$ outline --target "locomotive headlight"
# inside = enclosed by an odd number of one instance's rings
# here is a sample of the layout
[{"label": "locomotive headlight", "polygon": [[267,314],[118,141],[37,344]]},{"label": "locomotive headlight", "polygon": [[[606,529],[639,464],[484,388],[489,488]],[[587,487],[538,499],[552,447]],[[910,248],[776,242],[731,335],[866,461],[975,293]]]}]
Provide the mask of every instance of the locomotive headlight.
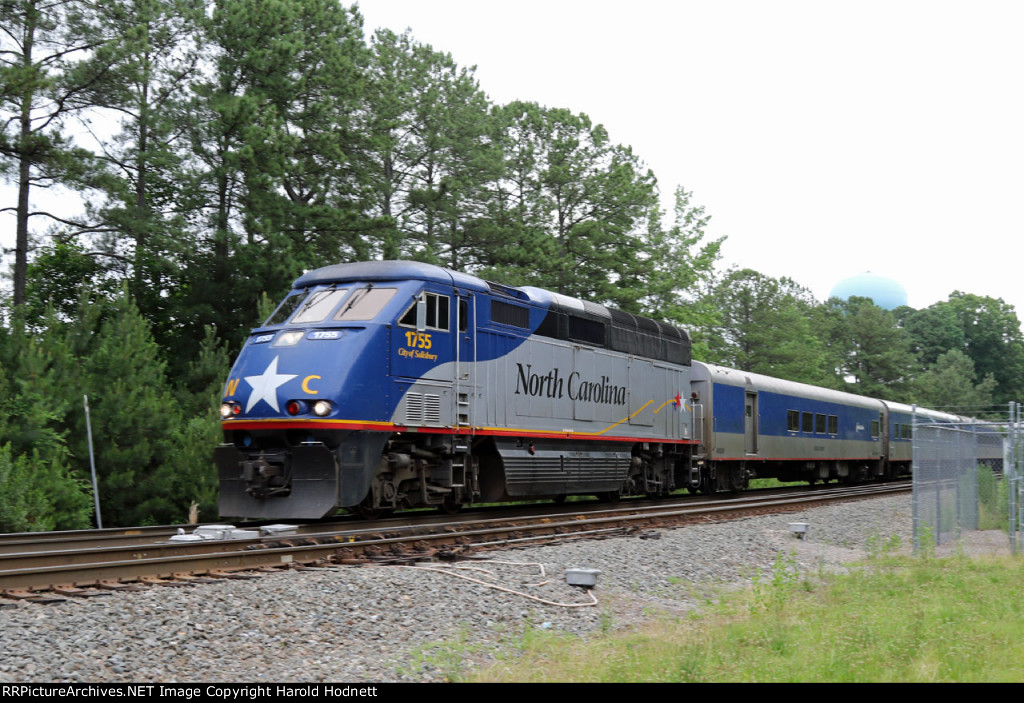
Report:
[{"label": "locomotive headlight", "polygon": [[324,400],[317,400],[312,409],[314,414],[321,417],[327,416],[331,411],[331,402]]},{"label": "locomotive headlight", "polygon": [[220,414],[223,419],[227,419],[236,414],[239,414],[241,410],[240,406],[234,403],[226,402],[220,406]]},{"label": "locomotive headlight", "polygon": [[302,339],[304,335],[304,331],[290,331],[280,334],[272,346],[276,347],[293,346],[298,343],[298,341]]}]

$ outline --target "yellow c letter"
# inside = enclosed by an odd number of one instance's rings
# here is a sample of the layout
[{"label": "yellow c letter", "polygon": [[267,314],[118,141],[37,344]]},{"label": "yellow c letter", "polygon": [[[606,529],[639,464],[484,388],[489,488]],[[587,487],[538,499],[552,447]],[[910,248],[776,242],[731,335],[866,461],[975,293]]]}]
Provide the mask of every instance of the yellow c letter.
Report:
[{"label": "yellow c letter", "polygon": [[303,392],[310,394],[318,394],[318,390],[314,390],[309,387],[309,382],[314,379],[320,380],[322,376],[316,375],[311,375],[304,378],[301,385]]}]

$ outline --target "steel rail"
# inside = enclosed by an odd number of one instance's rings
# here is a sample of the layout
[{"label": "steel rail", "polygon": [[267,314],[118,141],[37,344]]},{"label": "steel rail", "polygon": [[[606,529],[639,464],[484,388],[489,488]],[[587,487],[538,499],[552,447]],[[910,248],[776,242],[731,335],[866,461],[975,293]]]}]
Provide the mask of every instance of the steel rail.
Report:
[{"label": "steel rail", "polygon": [[119,547],[98,552],[86,549],[0,556],[0,592],[22,598],[34,591],[74,592],[79,588],[109,588],[146,579],[176,579],[185,583],[191,577],[213,575],[219,577],[244,570],[289,567],[294,565],[381,559],[422,559],[443,550],[461,551],[600,534],[647,527],[676,525],[703,519],[723,519],[743,513],[791,510],[819,503],[910,491],[909,485],[884,484],[836,491],[812,491],[795,494],[646,506],[626,506],[536,515],[527,517],[476,519],[462,524],[454,522],[403,526],[364,526],[339,532],[239,540],[167,543],[135,547]]}]

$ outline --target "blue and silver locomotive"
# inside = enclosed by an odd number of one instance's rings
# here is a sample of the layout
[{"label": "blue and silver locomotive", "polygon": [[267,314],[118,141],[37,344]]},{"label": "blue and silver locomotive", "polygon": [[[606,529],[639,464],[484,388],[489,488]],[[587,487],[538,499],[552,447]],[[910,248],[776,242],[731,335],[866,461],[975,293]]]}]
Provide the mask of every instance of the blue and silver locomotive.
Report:
[{"label": "blue and silver locomotive", "polygon": [[613,498],[625,494],[664,495],[682,486],[696,486],[689,337],[677,327],[536,288],[503,286],[468,275],[418,262],[384,261],[329,266],[304,274],[265,324],[251,333],[227,380],[222,408],[224,442],[215,452],[220,481],[220,513],[225,516],[282,519],[322,517],[342,506],[366,513],[401,507],[438,506],[452,511],[465,503],[584,494]]}]

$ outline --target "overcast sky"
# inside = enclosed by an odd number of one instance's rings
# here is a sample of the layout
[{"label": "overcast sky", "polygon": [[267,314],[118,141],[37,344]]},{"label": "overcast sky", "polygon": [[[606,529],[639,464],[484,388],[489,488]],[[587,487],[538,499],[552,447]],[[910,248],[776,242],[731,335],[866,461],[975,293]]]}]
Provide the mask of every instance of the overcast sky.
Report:
[{"label": "overcast sky", "polygon": [[723,262],[797,280],[822,300],[840,279],[869,270],[896,278],[906,286],[912,307],[926,307],[956,290],[1004,298],[1024,317],[1024,286],[1021,282],[1024,223],[1024,2],[711,0],[552,0],[503,3],[474,0],[358,0],[368,36],[375,28],[411,29],[415,38],[475,69],[482,88],[496,104],[521,99],[584,113],[607,127],[614,142],[631,145],[657,176],[664,195],[684,186],[712,217],[708,237],[727,236]]}]

